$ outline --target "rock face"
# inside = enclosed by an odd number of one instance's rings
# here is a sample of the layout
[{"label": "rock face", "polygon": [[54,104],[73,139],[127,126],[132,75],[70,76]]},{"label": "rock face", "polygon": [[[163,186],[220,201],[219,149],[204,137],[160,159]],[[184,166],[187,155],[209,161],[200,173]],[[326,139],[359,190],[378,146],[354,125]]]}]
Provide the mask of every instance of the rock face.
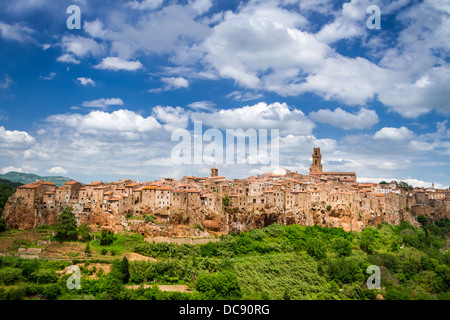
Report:
[{"label": "rock face", "polygon": [[[128,230],[150,237],[206,237],[212,235],[228,234],[233,231],[239,233],[255,228],[265,227],[274,223],[285,225],[295,224],[304,225],[317,225],[325,227],[338,227],[348,231],[359,231],[370,225],[374,226],[384,222],[397,225],[404,220],[419,228],[420,224],[416,221],[419,215],[424,215],[431,221],[449,217],[450,200],[441,200],[423,199],[415,195],[411,196],[391,194],[386,196],[382,206],[370,204],[363,208],[353,209],[351,204],[341,205],[332,208],[324,203],[316,204],[305,210],[293,209],[287,210],[272,208],[262,212],[255,211],[249,212],[234,211],[228,208],[218,212],[205,209],[198,210],[166,209],[155,210],[140,207],[140,215],[151,214],[155,217],[155,222],[147,223],[143,220],[127,219],[124,214],[116,214],[83,204],[73,204],[73,211],[79,223],[88,223],[94,230],[103,229],[114,231]],[[7,202],[2,215],[8,227],[20,229],[30,229],[45,225],[53,225],[64,207],[46,208],[42,205],[37,204],[32,208],[28,207],[21,198],[12,196]]]}]

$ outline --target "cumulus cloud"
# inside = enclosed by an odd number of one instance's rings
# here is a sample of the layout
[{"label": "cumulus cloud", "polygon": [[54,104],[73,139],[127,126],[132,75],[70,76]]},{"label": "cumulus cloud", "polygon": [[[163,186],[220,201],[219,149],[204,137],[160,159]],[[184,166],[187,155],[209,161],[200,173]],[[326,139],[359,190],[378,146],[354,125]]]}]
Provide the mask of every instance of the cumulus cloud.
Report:
[{"label": "cumulus cloud", "polygon": [[326,109],[322,109],[315,112],[311,112],[309,115],[310,118],[316,121],[323,123],[327,123],[345,130],[356,129],[367,129],[378,123],[379,119],[375,111],[362,108],[355,114],[347,112],[340,108],[337,108],[333,111]]},{"label": "cumulus cloud", "polygon": [[194,110],[202,110],[211,111],[215,110],[215,103],[214,103],[210,101],[196,101],[198,102],[194,102],[188,105],[188,107]]},{"label": "cumulus cloud", "polygon": [[9,172],[14,172],[29,173],[36,172],[38,169],[34,167],[28,166],[17,167],[11,166],[6,166],[8,167],[3,167],[0,169],[0,173],[3,174],[5,174]]},{"label": "cumulus cloud", "polygon": [[205,124],[212,127],[222,129],[279,129],[280,133],[305,134],[310,134],[315,126],[313,122],[307,118],[301,110],[289,107],[287,104],[278,102],[270,104],[262,102],[254,105],[219,111],[210,113],[198,112],[191,115],[192,121],[201,121]]},{"label": "cumulus cloud", "polygon": [[125,4],[126,7],[129,7],[133,9],[140,10],[150,10],[159,8],[162,5],[163,1],[164,0],[144,0],[140,1],[130,1]]},{"label": "cumulus cloud", "polygon": [[117,57],[107,57],[102,60],[100,64],[96,65],[95,68],[100,69],[117,71],[121,70],[130,71],[135,71],[140,69],[144,67],[143,66],[140,61],[129,61],[121,59]]},{"label": "cumulus cloud", "polygon": [[[93,111],[86,115],[76,114],[54,115],[47,118],[47,121],[56,124],[62,125],[76,130],[80,134],[88,133],[89,134],[105,133],[104,134],[112,133],[116,134],[121,133],[125,136],[129,133],[147,133],[155,130],[161,127],[157,120],[152,116],[144,117],[130,110],[121,109],[110,113],[102,111]],[[134,135],[129,135],[129,137],[138,137]]]},{"label": "cumulus cloud", "polygon": [[402,141],[410,139],[414,136],[414,133],[406,127],[402,126],[403,127],[397,128],[387,127],[383,128],[375,133],[374,138],[374,139],[379,140],[377,139]]},{"label": "cumulus cloud", "polygon": [[95,40],[88,38],[77,36],[69,35],[71,36],[65,36],[62,38],[61,45],[63,49],[66,53],[69,53],[81,58],[89,55],[96,56],[102,53],[105,49],[103,44],[98,44]]},{"label": "cumulus cloud", "polygon": [[104,99],[106,98],[102,98],[100,99],[89,101],[84,101],[82,105],[83,107],[94,108],[106,108],[109,106],[120,106],[124,104],[124,102],[119,98],[110,98]]},{"label": "cumulus cloud", "polygon": [[9,40],[14,40],[23,43],[27,43],[25,42],[31,43],[35,42],[31,35],[35,33],[35,31],[27,26],[16,23],[11,25],[0,21],[0,31],[2,38]]},{"label": "cumulus cloud", "polygon": [[152,109],[155,116],[159,121],[164,123],[163,128],[168,131],[172,131],[176,129],[184,129],[188,126],[189,120],[189,116],[182,107],[177,107],[176,108],[170,107],[166,107],[158,106]]},{"label": "cumulus cloud", "polygon": [[58,57],[57,60],[59,62],[67,63],[80,64],[81,62],[75,58],[70,54],[66,53]]},{"label": "cumulus cloud", "polygon": [[29,147],[35,143],[35,138],[30,135],[24,131],[12,130],[14,131],[6,130],[4,126],[0,126],[0,149],[10,149],[14,150],[19,149],[24,149]]},{"label": "cumulus cloud", "polygon": [[49,169],[48,168],[47,172],[53,174],[67,174],[68,172],[67,170],[61,167],[53,167]]},{"label": "cumulus cloud", "polygon": [[[76,79],[82,84],[82,85],[87,86],[89,85],[94,86],[96,85],[95,81],[94,81],[90,78],[82,77],[80,77]],[[122,101],[122,103],[121,106],[123,103]]]}]

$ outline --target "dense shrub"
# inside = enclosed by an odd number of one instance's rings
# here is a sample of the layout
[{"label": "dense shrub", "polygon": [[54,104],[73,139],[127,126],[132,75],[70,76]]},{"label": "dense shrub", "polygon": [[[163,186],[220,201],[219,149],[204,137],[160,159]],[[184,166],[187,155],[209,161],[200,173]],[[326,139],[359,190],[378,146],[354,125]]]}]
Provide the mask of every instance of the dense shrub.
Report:
[{"label": "dense shrub", "polygon": [[231,272],[216,272],[211,274],[205,273],[201,273],[198,278],[195,284],[195,288],[207,299],[236,299],[241,297],[242,293],[238,282],[235,274]]},{"label": "dense shrub", "polygon": [[5,269],[0,269],[0,284],[5,285],[11,285],[13,284],[21,278],[22,271],[20,269],[14,268],[3,268]]}]

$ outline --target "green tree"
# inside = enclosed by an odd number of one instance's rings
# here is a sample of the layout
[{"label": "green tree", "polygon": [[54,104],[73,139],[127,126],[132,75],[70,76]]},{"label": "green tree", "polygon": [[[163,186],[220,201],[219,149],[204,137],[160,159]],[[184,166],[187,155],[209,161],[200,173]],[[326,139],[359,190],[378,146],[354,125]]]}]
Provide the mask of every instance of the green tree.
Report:
[{"label": "green tree", "polygon": [[122,275],[122,279],[123,283],[128,283],[130,278],[129,265],[129,263],[127,257],[124,257],[122,261],[121,268]]},{"label": "green tree", "polygon": [[57,233],[55,237],[58,241],[62,242],[68,240],[77,240],[78,235],[76,219],[75,215],[72,212],[72,208],[67,206],[58,218],[54,228]]},{"label": "green tree", "polygon": [[195,288],[204,295],[205,299],[237,299],[242,296],[242,292],[235,274],[236,273],[227,271],[227,272],[202,273],[199,275],[195,284]]},{"label": "green tree", "polygon": [[91,229],[88,223],[82,223],[78,228],[78,232],[80,240],[84,242],[90,241],[92,237],[91,236]]},{"label": "green tree", "polygon": [[341,238],[337,238],[339,239],[336,239],[333,245],[333,247],[334,251],[338,253],[338,256],[343,257],[348,256],[351,254],[352,250],[352,246],[350,241],[346,239]]},{"label": "green tree", "polygon": [[88,242],[85,247],[84,253],[85,251],[86,256],[89,256],[91,253],[91,247],[89,242]]},{"label": "green tree", "polygon": [[228,207],[230,203],[230,200],[228,195],[226,193],[226,195],[222,197],[222,200],[223,206]]},{"label": "green tree", "polygon": [[0,232],[2,232],[6,230],[6,224],[4,219],[2,218],[0,218]]},{"label": "green tree", "polygon": [[428,221],[426,217],[423,215],[419,215],[417,219],[417,220],[422,226],[426,226]]},{"label": "green tree", "polygon": [[100,245],[104,246],[108,246],[112,244],[116,239],[113,232],[104,230],[102,230],[100,236],[100,240],[99,238]]},{"label": "green tree", "polygon": [[324,259],[326,256],[326,247],[324,243],[321,239],[310,239],[306,246],[306,250],[309,255],[319,260]]},{"label": "green tree", "polygon": [[360,248],[364,251],[370,254],[373,253],[376,243],[376,242],[379,237],[379,231],[372,227],[368,227],[361,232],[360,244]]}]

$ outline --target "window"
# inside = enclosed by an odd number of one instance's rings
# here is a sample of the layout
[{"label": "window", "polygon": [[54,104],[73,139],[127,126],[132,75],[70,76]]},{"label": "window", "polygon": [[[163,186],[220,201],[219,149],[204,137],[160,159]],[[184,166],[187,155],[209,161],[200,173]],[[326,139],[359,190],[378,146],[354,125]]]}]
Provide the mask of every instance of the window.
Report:
[{"label": "window", "polygon": [[253,203],[256,203],[256,199],[253,199]]}]

